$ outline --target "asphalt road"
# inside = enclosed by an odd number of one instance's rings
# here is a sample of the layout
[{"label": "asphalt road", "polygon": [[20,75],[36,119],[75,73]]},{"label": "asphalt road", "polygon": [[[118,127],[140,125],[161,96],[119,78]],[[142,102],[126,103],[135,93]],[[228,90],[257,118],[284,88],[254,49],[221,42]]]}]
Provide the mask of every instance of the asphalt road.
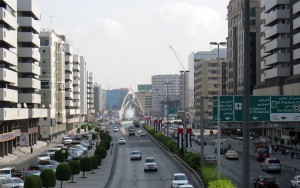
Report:
[{"label": "asphalt road", "polygon": [[[261,163],[256,160],[255,156],[251,155],[250,158],[250,181],[249,183],[250,187],[254,187],[253,185],[254,179],[260,175],[265,174],[269,174],[279,179],[280,181],[280,187],[281,187],[285,188],[290,187],[290,179],[291,179],[296,175],[286,171],[281,170],[283,171],[281,173],[273,172],[269,172],[267,173],[261,170]],[[232,181],[236,186],[237,187],[241,187],[243,186],[242,181],[242,161],[243,163],[242,153],[239,153],[239,160],[229,160],[225,159],[224,155],[221,155],[221,173],[222,173]],[[215,146],[208,142],[208,143],[205,147],[205,154],[214,154],[214,150]],[[193,151],[198,152],[200,152],[200,147],[197,143],[193,142]]]},{"label": "asphalt road", "polygon": [[[127,142],[125,145],[117,145],[117,152],[115,164],[113,167],[112,172],[113,176],[108,183],[108,187],[136,188],[138,187],[149,188],[157,187],[162,188],[167,187],[167,188],[171,187],[171,178],[172,174],[180,172],[186,173],[189,178],[189,172],[187,171],[176,162],[155,143],[147,136],[146,137],[132,136],[125,136]],[[158,172],[144,172],[143,167],[144,161],[147,156],[151,156],[155,158],[158,164]],[[141,161],[130,161],[130,151],[138,149],[142,152],[143,158]],[[119,132],[113,134],[116,141],[119,136],[124,136]],[[194,181],[190,177],[190,184],[196,185]]]}]

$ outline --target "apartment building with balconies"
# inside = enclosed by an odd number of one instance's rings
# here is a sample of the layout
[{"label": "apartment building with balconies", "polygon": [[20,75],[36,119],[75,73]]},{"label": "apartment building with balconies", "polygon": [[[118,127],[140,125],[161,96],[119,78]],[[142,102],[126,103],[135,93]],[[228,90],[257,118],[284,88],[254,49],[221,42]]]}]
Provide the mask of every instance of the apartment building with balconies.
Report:
[{"label": "apartment building with balconies", "polygon": [[81,120],[80,103],[80,92],[81,94],[80,87],[80,59],[78,54],[73,54],[73,109],[75,110],[74,119],[74,127],[72,128],[78,127],[82,121]]},{"label": "apartment building with balconies", "polygon": [[[87,64],[84,57],[82,56],[78,56],[79,60],[78,58],[80,69],[80,80],[76,80],[80,83],[80,122],[84,122],[87,121],[87,113],[88,115],[87,106],[88,103],[87,98],[87,91],[88,87],[87,85],[88,83],[87,78],[88,80],[87,69]],[[74,60],[75,62],[75,59]]]},{"label": "apartment building with balconies", "polygon": [[41,139],[47,140],[51,140],[62,134],[66,132],[66,114],[65,105],[66,107],[65,98],[65,47],[65,43],[62,37],[54,32],[53,30],[42,30],[40,34],[41,46],[40,45],[41,61],[41,88],[42,104],[46,106],[49,110],[47,118],[40,119],[40,133]]},{"label": "apartment building with balconies", "polygon": [[88,70],[87,75],[87,112],[88,110],[87,119],[89,120],[93,120],[95,114],[94,101],[94,97],[93,80],[93,76],[92,72],[89,72]]},{"label": "apartment building with balconies", "polygon": [[93,86],[94,101],[94,105],[95,113],[99,115],[103,108],[101,105],[101,98],[102,98],[101,96],[102,92],[101,92],[102,90],[101,85],[99,83],[95,82]]}]

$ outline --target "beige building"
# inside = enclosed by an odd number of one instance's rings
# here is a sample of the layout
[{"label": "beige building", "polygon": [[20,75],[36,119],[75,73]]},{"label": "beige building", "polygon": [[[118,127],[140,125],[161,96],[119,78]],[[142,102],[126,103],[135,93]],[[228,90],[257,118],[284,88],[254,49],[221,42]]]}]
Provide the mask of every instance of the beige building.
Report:
[{"label": "beige building", "polygon": [[136,95],[140,103],[140,104],[144,111],[145,115],[150,115],[152,111],[152,92],[150,91],[138,91],[140,92],[135,92]]}]

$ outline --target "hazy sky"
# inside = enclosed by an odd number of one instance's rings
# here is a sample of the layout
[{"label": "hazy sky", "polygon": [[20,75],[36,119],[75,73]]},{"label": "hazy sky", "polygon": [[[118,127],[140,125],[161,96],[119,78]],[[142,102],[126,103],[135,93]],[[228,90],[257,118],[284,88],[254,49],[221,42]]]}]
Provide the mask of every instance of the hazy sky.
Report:
[{"label": "hazy sky", "polygon": [[78,53],[86,58],[89,71],[93,72],[94,81],[100,83],[103,89],[127,87],[132,87],[135,91],[138,84],[151,84],[151,75],[170,74],[179,74],[179,71],[183,69],[169,46],[172,45],[187,70],[188,64],[188,55],[193,52],[210,50],[214,47],[208,44],[212,41],[226,41],[227,31],[227,7],[229,0],[183,0],[179,1],[175,0],[36,0],[41,12],[41,28],[48,29],[52,27],[59,34],[64,34],[73,45],[74,53]]}]

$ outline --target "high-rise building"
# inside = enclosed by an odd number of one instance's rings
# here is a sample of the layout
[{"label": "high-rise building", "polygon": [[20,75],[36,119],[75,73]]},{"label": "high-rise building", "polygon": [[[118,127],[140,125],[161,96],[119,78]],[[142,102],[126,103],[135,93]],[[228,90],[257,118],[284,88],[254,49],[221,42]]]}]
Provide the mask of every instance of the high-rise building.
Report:
[{"label": "high-rise building", "polygon": [[[241,0],[230,0],[228,7],[227,6],[228,12],[227,18],[228,20],[228,26],[227,49],[227,82],[226,95],[243,95],[244,67],[244,49],[243,51],[244,43],[244,38],[243,13],[243,4]],[[259,27],[259,15],[260,9],[259,5],[258,0],[250,0],[250,64],[250,82],[250,91],[252,95],[252,93],[257,80],[256,73],[259,66],[259,50],[258,45],[260,40]]]},{"label": "high-rise building", "polygon": [[94,97],[93,80],[93,76],[92,72],[89,72],[88,70],[87,75],[87,113],[88,111],[87,115],[87,119],[91,121],[93,121],[94,116],[95,114],[94,101]]},{"label": "high-rise building", "polygon": [[63,39],[60,35],[56,34],[53,30],[42,30],[40,34],[41,45],[40,49],[41,57],[41,86],[42,104],[46,106],[49,110],[47,118],[41,118],[39,122],[40,126],[40,133],[41,139],[47,140],[51,140],[55,138],[61,134],[65,133],[66,129],[66,116],[65,105],[66,107],[65,98],[65,54],[64,49],[65,47]]},{"label": "high-rise building", "polygon": [[126,96],[129,91],[129,89],[127,88],[119,88],[121,89],[106,90],[106,110],[116,110],[116,111],[121,109],[123,103],[123,101],[125,105],[125,103],[124,101]]},{"label": "high-rise building", "polygon": [[135,92],[136,95],[138,99],[140,104],[144,111],[144,115],[151,115],[152,109],[152,85],[150,84],[139,84],[138,87],[138,92]]},{"label": "high-rise building", "polygon": [[166,116],[166,111],[165,107],[169,104],[168,110],[169,114],[176,114],[179,109],[180,93],[180,77],[179,73],[174,75],[156,75],[152,76],[151,85],[152,83],[152,109],[153,107],[152,114],[154,116]]},{"label": "high-rise building", "polygon": [[[100,112],[103,112],[101,111],[105,110],[106,106],[106,90],[101,90],[101,92],[100,97],[101,95],[100,102]],[[99,113],[101,114],[103,113]]]},{"label": "high-rise building", "polygon": [[101,110],[102,112],[101,101],[101,96],[102,92],[101,85],[96,82],[96,84],[95,82],[93,87],[94,93],[94,101],[95,113],[100,114]]},{"label": "high-rise building", "polygon": [[76,58],[74,57],[74,61],[78,61],[80,66],[80,80],[78,80],[80,87],[80,122],[84,122],[89,120],[87,118],[88,110],[88,100],[87,96],[88,84],[87,78],[88,80],[87,69],[87,64],[84,57],[82,56],[78,56],[78,55],[76,56],[78,60],[75,60]]},{"label": "high-rise building", "polygon": [[84,121],[81,121],[81,111],[80,107],[81,101],[81,89],[80,84],[81,80],[80,69],[80,59],[78,54],[74,54],[72,55],[73,65],[73,109],[75,110],[73,128],[77,127]]}]

